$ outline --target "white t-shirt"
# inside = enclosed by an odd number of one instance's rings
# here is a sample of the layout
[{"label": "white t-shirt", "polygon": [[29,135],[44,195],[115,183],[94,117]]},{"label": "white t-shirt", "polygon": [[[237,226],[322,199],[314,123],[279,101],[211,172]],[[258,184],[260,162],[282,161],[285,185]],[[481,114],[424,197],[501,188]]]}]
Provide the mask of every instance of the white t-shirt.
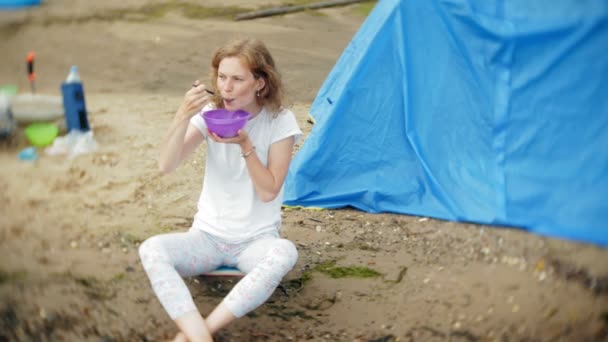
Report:
[{"label": "white t-shirt", "polygon": [[[255,190],[253,183],[250,177],[239,145],[233,144],[217,143],[208,137],[206,125],[201,115],[197,114],[191,118],[190,123],[200,130],[207,142],[207,156],[202,191],[197,204],[197,212],[194,217],[193,227],[200,229],[222,239],[234,242],[242,242],[263,233],[279,231],[281,222],[281,207],[283,199],[283,187],[274,200],[265,203],[261,201]],[[302,133],[293,114],[290,110],[284,109],[275,116],[264,108],[260,113],[246,123],[245,128],[255,148],[255,152],[264,166],[268,165],[268,154],[271,144],[291,136],[297,141]],[[203,112],[212,108],[208,105]]]}]

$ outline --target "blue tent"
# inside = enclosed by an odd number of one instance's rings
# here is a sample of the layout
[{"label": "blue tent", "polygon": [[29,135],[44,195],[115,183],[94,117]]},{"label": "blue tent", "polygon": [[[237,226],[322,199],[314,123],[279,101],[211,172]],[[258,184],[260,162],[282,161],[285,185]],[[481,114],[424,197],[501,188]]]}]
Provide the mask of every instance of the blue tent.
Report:
[{"label": "blue tent", "polygon": [[5,9],[16,9],[29,6],[33,6],[40,5],[41,0],[0,0],[0,10]]},{"label": "blue tent", "polygon": [[544,235],[608,245],[608,0],[511,0],[507,1],[427,0],[383,0],[378,3],[349,44],[326,79],[311,107],[311,114],[316,122],[308,139],[294,158],[285,183],[285,204],[334,208],[350,206],[369,212],[388,212],[426,216],[449,220],[518,227]]}]

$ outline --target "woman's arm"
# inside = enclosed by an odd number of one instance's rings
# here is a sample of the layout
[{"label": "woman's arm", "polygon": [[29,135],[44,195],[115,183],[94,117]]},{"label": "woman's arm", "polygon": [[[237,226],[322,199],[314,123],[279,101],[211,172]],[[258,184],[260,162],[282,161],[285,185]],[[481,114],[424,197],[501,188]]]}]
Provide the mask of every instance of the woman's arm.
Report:
[{"label": "woman's arm", "polygon": [[167,134],[161,147],[161,151],[159,161],[159,169],[162,174],[168,174],[175,170],[183,160],[191,155],[198,145],[200,145],[204,138],[200,131],[194,126],[189,124],[189,119],[181,120],[175,118],[168,133]]},{"label": "woman's arm", "polygon": [[209,100],[209,95],[204,89],[205,86],[196,81],[195,86],[187,92],[182,103],[178,109],[163,141],[161,147],[159,162],[159,169],[163,174],[167,174],[175,170],[180,163],[191,154],[202,141],[204,137],[197,128],[189,124],[190,118],[202,109]]},{"label": "woman's arm", "polygon": [[245,130],[239,130],[238,135],[232,138],[221,138],[214,133],[208,130],[209,135],[215,142],[230,143],[234,143],[239,145],[244,156],[248,171],[257,192],[263,202],[268,202],[276,198],[282,187],[291,161],[294,142],[294,137],[291,136],[271,144],[268,154],[268,167],[265,167],[254,150],[254,146]]},{"label": "woman's arm", "polygon": [[268,158],[268,167],[264,166],[253,149],[251,142],[248,138],[241,146],[242,153],[245,154],[253,150],[245,159],[250,176],[257,192],[263,202],[269,202],[276,198],[282,187],[288,171],[292,156],[294,141],[294,137],[292,136],[276,142],[270,146]]}]

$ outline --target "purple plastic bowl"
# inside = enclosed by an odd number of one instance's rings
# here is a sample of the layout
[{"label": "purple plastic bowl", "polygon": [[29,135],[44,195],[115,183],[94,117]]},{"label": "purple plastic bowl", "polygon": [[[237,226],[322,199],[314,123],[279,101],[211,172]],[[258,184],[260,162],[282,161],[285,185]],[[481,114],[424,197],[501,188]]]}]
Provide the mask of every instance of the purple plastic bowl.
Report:
[{"label": "purple plastic bowl", "polygon": [[232,111],[224,109],[214,109],[204,112],[201,114],[206,123],[207,127],[214,133],[223,138],[228,138],[236,136],[239,129],[244,127],[250,116],[248,112],[241,110]]}]

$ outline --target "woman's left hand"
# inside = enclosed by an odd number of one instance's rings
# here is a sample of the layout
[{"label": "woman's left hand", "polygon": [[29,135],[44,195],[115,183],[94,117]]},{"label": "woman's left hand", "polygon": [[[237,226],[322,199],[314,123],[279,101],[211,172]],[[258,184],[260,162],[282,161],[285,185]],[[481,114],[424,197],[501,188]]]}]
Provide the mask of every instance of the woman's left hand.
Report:
[{"label": "woman's left hand", "polygon": [[236,136],[229,138],[223,138],[214,133],[208,129],[208,133],[212,140],[216,142],[223,143],[234,144],[243,145],[249,138],[248,133],[244,130],[242,130],[242,129],[238,131]]}]

